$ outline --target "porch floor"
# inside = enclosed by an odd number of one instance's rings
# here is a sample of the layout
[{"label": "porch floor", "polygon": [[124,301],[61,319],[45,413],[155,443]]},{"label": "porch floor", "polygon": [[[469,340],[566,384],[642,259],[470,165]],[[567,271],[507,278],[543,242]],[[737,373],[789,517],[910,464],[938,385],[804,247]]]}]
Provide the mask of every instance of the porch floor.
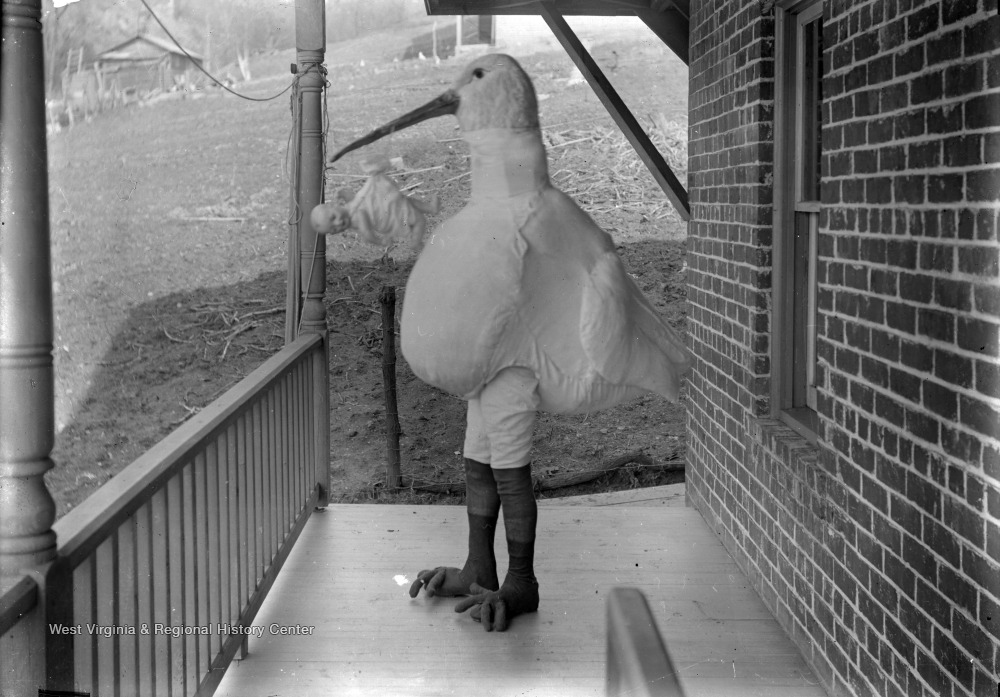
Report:
[{"label": "porch floor", "polygon": [[[410,599],[406,590],[418,570],[439,564],[460,565],[464,560],[467,530],[463,506],[334,505],[310,518],[255,621],[264,635],[250,638],[248,658],[232,663],[216,694],[223,696],[377,695],[384,697],[431,695],[603,696],[605,667],[605,601],[613,586],[635,586],[645,593],[687,696],[727,695],[822,696],[826,693],[718,540],[694,509],[685,507],[676,487],[661,492],[580,500],[557,499],[540,503],[536,564],[542,605],[537,613],[516,618],[506,633],[487,633],[467,615],[452,612],[456,599]],[[272,623],[278,627],[314,626],[310,636],[285,636],[269,633]],[[502,523],[496,534],[501,579],[507,565]]]}]

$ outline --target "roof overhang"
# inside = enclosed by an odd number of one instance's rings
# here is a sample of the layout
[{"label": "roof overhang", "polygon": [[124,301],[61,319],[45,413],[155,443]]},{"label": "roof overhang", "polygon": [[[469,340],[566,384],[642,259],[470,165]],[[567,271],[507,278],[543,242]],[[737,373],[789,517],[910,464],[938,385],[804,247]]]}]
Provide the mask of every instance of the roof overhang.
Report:
[{"label": "roof overhang", "polygon": [[[688,19],[690,0],[546,0],[545,4],[558,14],[567,15],[609,16],[630,15],[637,16],[645,12],[675,12]],[[521,15],[534,15],[541,14],[541,0],[424,0],[428,15],[477,15],[481,14],[496,15],[506,14]]]},{"label": "roof overhang", "polygon": [[139,34],[101,53],[96,57],[96,61],[121,61],[152,62],[163,58],[165,54],[170,54],[188,58],[195,61],[202,62],[203,58],[200,54],[182,49],[173,43],[147,34]]}]

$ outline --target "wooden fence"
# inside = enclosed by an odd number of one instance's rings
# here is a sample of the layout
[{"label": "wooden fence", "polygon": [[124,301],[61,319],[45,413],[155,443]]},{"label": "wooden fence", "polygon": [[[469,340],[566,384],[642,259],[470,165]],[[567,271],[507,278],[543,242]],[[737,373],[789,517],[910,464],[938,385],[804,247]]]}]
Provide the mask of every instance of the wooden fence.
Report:
[{"label": "wooden fence", "polygon": [[322,335],[306,334],[294,341],[214,403],[202,410],[56,523],[58,557],[43,570],[27,576],[0,598],[0,652],[3,656],[2,694],[35,694],[39,689],[74,690],[95,695],[211,695],[237,651],[246,652],[246,633],[310,512],[326,503],[329,449],[327,349]]}]

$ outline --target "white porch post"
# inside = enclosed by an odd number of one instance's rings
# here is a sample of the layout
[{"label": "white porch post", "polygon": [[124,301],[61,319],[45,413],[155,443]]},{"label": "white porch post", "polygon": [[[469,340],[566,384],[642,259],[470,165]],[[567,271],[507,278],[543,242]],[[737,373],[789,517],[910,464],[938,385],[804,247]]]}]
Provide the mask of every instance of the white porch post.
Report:
[{"label": "white porch post", "polygon": [[323,0],[296,0],[296,37],[300,108],[299,112],[300,124],[298,151],[298,172],[297,213],[299,238],[301,298],[298,332],[326,333],[326,312],[323,300],[326,282],[325,273],[326,237],[313,229],[310,219],[311,210],[322,202],[325,164],[323,156],[323,90],[326,79],[323,63],[325,55],[325,5]]},{"label": "white porch post", "polygon": [[[290,249],[290,285],[293,281],[299,289],[298,315],[288,334],[292,337],[300,333],[320,333],[324,338],[324,352],[313,374],[316,399],[316,413],[314,453],[316,483],[320,486],[319,506],[325,506],[330,489],[329,480],[330,425],[329,420],[329,356],[327,317],[324,299],[326,283],[326,236],[314,230],[310,218],[311,209],[323,202],[325,174],[323,104],[326,75],[324,64],[325,54],[325,0],[296,0],[296,34],[299,112],[299,141],[297,145],[298,186],[296,191],[297,249]],[[297,276],[291,269],[298,259]]]},{"label": "white porch post", "polygon": [[42,477],[53,466],[50,455],[54,442],[53,316],[51,286],[46,122],[40,0],[2,0],[2,47],[0,51],[0,585],[6,587],[19,578],[21,568],[34,567],[55,558],[56,540],[51,528],[55,515],[55,505]]},{"label": "white porch post", "polygon": [[13,589],[30,569],[37,590],[36,603],[12,630],[4,634],[0,648],[0,683],[12,694],[27,694],[48,683],[47,670],[48,647],[44,630],[47,570],[56,553],[56,538],[52,528],[56,507],[42,476],[53,467],[50,455],[54,442],[53,314],[51,288],[48,185],[41,0],[3,0],[0,6],[0,593]]}]

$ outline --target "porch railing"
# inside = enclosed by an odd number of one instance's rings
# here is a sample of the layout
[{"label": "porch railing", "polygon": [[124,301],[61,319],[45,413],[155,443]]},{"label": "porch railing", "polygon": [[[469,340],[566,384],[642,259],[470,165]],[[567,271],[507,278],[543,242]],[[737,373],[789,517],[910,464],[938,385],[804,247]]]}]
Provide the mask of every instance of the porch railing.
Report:
[{"label": "porch railing", "polygon": [[607,611],[606,697],[684,697],[684,692],[646,599],[642,592],[634,588],[614,588],[608,596]]},{"label": "porch railing", "polygon": [[97,695],[211,695],[237,651],[246,652],[249,627],[309,514],[326,500],[329,446],[327,349],[322,335],[306,333],[112,479],[53,526],[59,539],[57,559],[8,590],[0,601],[0,646],[3,694],[34,694],[40,689],[76,691]]}]

